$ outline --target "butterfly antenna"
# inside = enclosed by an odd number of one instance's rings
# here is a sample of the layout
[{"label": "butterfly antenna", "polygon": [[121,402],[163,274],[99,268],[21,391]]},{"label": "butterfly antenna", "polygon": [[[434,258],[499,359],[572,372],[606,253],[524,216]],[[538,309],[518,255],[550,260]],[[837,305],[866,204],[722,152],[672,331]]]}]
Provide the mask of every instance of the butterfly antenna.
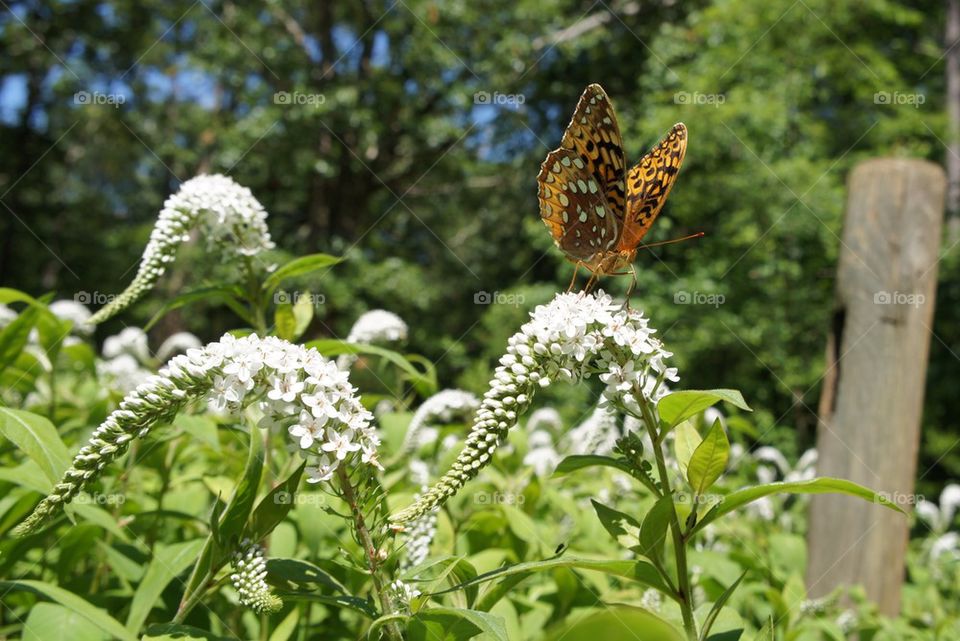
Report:
[{"label": "butterfly antenna", "polygon": [[655,243],[639,245],[638,249],[648,248],[680,242],[702,237],[706,234],[702,231],[684,237],[663,241],[655,242]]}]

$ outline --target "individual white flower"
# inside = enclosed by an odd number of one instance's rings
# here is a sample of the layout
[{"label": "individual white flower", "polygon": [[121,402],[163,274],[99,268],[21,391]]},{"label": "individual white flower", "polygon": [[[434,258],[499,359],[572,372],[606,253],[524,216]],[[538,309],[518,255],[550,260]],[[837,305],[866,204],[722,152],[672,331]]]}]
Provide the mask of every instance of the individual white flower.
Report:
[{"label": "individual white flower", "polygon": [[281,401],[288,403],[292,403],[304,389],[305,385],[300,379],[296,371],[284,374],[278,375],[273,378],[273,387],[267,394],[270,400]]},{"label": "individual white flower", "polygon": [[326,453],[313,459],[314,464],[306,468],[307,476],[307,482],[314,483],[329,481],[333,476],[340,464],[340,460],[329,457]]},{"label": "individual white flower", "polygon": [[241,549],[234,553],[233,564],[234,571],[230,577],[232,583],[238,594],[241,603],[258,613],[272,613],[278,611],[282,606],[282,601],[272,593],[265,579],[267,572],[266,562],[264,549],[260,546],[252,543],[249,539],[245,539],[241,544]]},{"label": "individual white flower", "polygon": [[128,288],[90,318],[92,324],[100,323],[126,308],[154,286],[174,259],[178,246],[189,239],[191,230],[200,226],[209,248],[219,254],[226,263],[240,256],[251,256],[274,247],[266,225],[266,212],[249,190],[223,175],[201,175],[183,183],[178,192],[166,200],[144,251],[136,276]]},{"label": "individual white flower", "polygon": [[165,362],[178,353],[185,353],[191,349],[202,348],[202,341],[190,332],[176,332],[163,341],[157,351],[157,360]]},{"label": "individual white flower", "polygon": [[61,320],[67,320],[73,322],[72,332],[78,334],[85,336],[91,335],[94,330],[94,326],[89,323],[92,314],[88,308],[83,304],[77,301],[68,299],[60,299],[49,304],[49,311]]},{"label": "individual white flower", "polygon": [[317,418],[310,412],[303,410],[300,413],[298,422],[288,428],[288,432],[297,441],[301,449],[307,449],[311,447],[315,441],[320,441],[324,438],[325,430],[326,418]]},{"label": "individual white flower", "polygon": [[[346,339],[347,343],[370,344],[380,344],[406,341],[408,334],[408,326],[399,316],[386,310],[375,309],[363,313],[354,323]],[[338,358],[337,366],[342,369],[348,369],[358,358],[353,354],[343,354]]]},{"label": "individual white flower", "polygon": [[429,429],[428,425],[432,423],[451,423],[458,420],[469,419],[476,410],[480,403],[479,399],[472,393],[456,389],[446,389],[430,397],[419,406],[412,417],[407,429],[404,440],[400,448],[400,453],[408,453],[435,441],[438,431]]},{"label": "individual white flower", "polygon": [[126,327],[118,334],[106,338],[103,344],[102,353],[105,359],[111,359],[123,354],[129,354],[135,358],[141,363],[147,363],[151,360],[147,334],[141,329],[137,327]]},{"label": "individual white flower", "polygon": [[338,431],[330,428],[327,435],[328,440],[321,445],[321,449],[326,452],[332,453],[338,461],[342,461],[351,453],[361,449],[361,444],[352,440],[353,435],[352,430]]}]

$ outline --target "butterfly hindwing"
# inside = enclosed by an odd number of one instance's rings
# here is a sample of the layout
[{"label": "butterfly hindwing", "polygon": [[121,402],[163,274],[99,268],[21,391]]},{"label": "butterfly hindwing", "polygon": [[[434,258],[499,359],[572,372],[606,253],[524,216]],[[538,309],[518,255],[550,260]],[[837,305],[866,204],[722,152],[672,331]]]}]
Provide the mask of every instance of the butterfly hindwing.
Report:
[{"label": "butterfly hindwing", "polygon": [[626,209],[622,232],[617,249],[634,249],[650,228],[663,206],[675,182],[685,155],[687,144],[687,129],[682,123],[677,123],[668,134],[641,159],[639,163],[628,172],[626,182]]},{"label": "butterfly hindwing", "polygon": [[598,182],[606,199],[608,208],[621,220],[625,206],[624,175],[626,166],[620,131],[612,103],[601,86],[597,84],[591,84],[583,92],[563,136],[560,148],[574,151],[585,164],[585,171]]},{"label": "butterfly hindwing", "polygon": [[572,260],[587,260],[597,252],[610,250],[618,242],[620,225],[608,207],[601,186],[595,178],[585,171],[586,164],[578,154],[571,150],[562,148],[550,152],[542,165],[538,178],[540,210],[541,218],[550,231],[557,246]]}]

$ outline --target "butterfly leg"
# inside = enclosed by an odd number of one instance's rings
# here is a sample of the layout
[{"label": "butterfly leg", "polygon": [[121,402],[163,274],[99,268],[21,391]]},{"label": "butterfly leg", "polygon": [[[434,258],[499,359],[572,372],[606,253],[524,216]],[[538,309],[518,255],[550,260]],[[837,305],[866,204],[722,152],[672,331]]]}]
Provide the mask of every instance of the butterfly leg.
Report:
[{"label": "butterfly leg", "polygon": [[596,273],[592,273],[585,286],[583,290],[584,294],[588,294],[597,283],[598,281],[598,277]]},{"label": "butterfly leg", "polygon": [[572,291],[574,287],[576,280],[577,275],[582,262],[578,260],[575,264],[574,272],[567,290],[565,291],[568,293]]}]

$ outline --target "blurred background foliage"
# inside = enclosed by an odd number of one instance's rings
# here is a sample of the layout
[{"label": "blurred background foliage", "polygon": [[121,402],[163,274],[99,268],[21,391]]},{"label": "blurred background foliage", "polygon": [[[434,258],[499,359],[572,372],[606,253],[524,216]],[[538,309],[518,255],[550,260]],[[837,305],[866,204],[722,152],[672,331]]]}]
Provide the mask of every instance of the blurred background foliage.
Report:
[{"label": "blurred background foliage", "polygon": [[[741,390],[757,409],[762,438],[794,456],[813,442],[844,207],[846,174],[859,159],[901,154],[943,162],[946,136],[942,2],[796,0],[634,1],[598,0],[279,2],[74,1],[8,2],[0,18],[0,282],[36,294],[55,290],[58,297],[119,293],[130,280],[161,204],[183,181],[202,172],[228,173],[265,203],[279,254],[335,253],[350,260],[301,286],[325,296],[312,335],[344,336],[359,312],[379,306],[400,314],[412,327],[408,349],[436,362],[442,384],[481,391],[506,340],[533,307],[567,285],[572,267],[562,259],[538,219],[535,178],[546,151],[556,146],[582,88],[591,81],[603,84],[617,108],[629,159],[636,160],[675,120],[687,123],[692,140],[682,176],[649,240],[656,241],[704,230],[706,238],[641,252],[635,305],[647,311],[679,362],[684,388],[711,387],[718,381]],[[947,234],[932,347],[924,430],[921,493],[960,473],[955,384],[960,376],[958,261]],[[143,325],[167,297],[200,286],[222,268],[192,245],[150,298],[103,329],[103,337],[125,324]],[[224,308],[200,306],[169,315],[152,331],[164,335],[183,328],[209,340],[237,323]],[[84,92],[123,97],[120,105],[79,104],[74,95]],[[722,305],[678,304],[684,293],[722,296]],[[892,104],[877,95],[922,95],[922,104]],[[481,292],[512,295],[507,304],[476,304]],[[622,293],[628,282],[610,279],[603,286]]]}]

